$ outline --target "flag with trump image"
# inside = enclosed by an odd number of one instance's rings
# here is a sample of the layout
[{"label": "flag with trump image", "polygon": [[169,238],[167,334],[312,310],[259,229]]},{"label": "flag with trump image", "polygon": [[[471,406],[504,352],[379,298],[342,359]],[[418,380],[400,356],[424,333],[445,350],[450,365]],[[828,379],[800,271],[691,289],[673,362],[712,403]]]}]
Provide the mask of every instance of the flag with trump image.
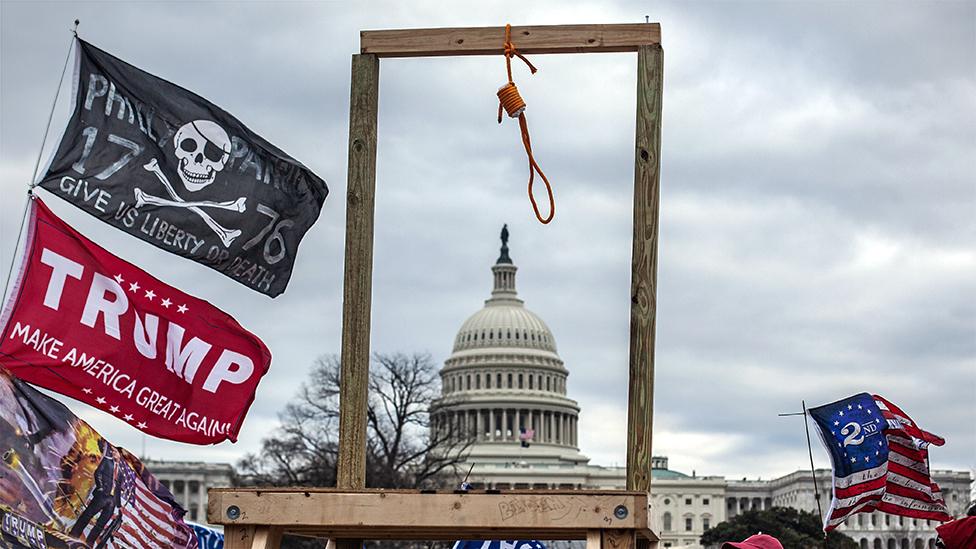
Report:
[{"label": "flag with trump image", "polygon": [[928,446],[944,444],[944,439],[923,430],[902,410],[881,396],[862,393],[836,402],[807,410],[815,422],[822,441],[830,454],[833,468],[833,496],[830,508],[824,520],[824,531],[831,531],[856,513],[875,511],[921,519],[944,521],[950,520],[940,489],[932,479],[929,471]]},{"label": "flag with trump image", "polygon": [[185,512],[175,501],[171,493],[130,453],[113,445],[59,402],[0,370],[0,519],[0,548],[48,548],[71,549],[104,548],[172,548],[189,549],[198,547],[197,537],[182,518]]}]

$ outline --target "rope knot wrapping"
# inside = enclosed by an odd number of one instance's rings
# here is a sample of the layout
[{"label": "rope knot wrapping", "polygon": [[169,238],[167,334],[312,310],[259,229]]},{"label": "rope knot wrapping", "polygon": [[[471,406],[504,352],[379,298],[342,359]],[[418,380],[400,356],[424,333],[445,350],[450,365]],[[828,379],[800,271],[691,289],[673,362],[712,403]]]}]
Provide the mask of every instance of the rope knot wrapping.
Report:
[{"label": "rope knot wrapping", "polygon": [[[498,123],[501,123],[503,110],[512,118],[518,118],[522,140],[527,155],[529,167],[528,195],[537,219],[544,224],[548,224],[553,218],[555,209],[553,193],[550,183],[533,156],[526,118],[524,113],[526,106],[513,80],[511,65],[512,58],[517,57],[525,63],[533,74],[537,72],[537,68],[522,55],[511,41],[511,25],[507,23],[505,32],[504,53],[508,82],[498,90],[497,95],[499,100],[498,115]],[[542,217],[533,194],[534,179],[536,171],[543,180],[546,186],[550,206],[548,217]]]},{"label": "rope knot wrapping", "polygon": [[499,103],[498,122],[501,123],[502,117],[502,107],[510,118],[518,118],[524,112],[526,105],[519,92],[516,86],[513,82],[509,82],[498,90],[497,95],[499,99]]}]

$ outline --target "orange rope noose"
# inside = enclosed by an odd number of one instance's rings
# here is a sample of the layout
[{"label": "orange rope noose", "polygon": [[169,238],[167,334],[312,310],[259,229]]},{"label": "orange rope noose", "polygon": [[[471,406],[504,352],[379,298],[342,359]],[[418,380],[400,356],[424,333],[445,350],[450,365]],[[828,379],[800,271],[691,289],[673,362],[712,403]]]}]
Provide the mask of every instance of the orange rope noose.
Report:
[{"label": "orange rope noose", "polygon": [[[503,108],[510,118],[518,118],[522,140],[527,155],[529,166],[528,195],[537,219],[543,224],[547,224],[553,219],[555,207],[553,193],[550,183],[533,156],[527,122],[524,112],[526,105],[513,81],[511,65],[511,59],[516,56],[528,66],[533,75],[538,70],[519,52],[511,41],[511,24],[506,24],[504,51],[508,82],[498,90],[497,95],[499,99],[498,118],[498,124],[502,122],[502,112]],[[545,183],[550,205],[548,218],[542,216],[533,194],[535,171],[539,174]]]}]

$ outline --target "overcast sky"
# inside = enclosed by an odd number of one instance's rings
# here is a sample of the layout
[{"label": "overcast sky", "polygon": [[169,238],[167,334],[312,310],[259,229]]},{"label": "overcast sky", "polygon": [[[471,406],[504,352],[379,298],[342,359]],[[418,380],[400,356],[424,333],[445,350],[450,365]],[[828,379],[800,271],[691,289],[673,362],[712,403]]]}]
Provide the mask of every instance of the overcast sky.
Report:
[{"label": "overcast sky", "polygon": [[[275,356],[236,444],[200,447],[144,437],[151,458],[232,461],[258,448],[318,355],[339,352],[340,338],[350,54],[357,52],[360,29],[528,24],[661,22],[665,52],[665,79],[654,452],[670,456],[672,468],[702,474],[768,478],[808,466],[803,428],[799,418],[777,418],[778,413],[829,402],[862,391],[883,394],[948,443],[930,452],[933,468],[976,469],[976,3],[568,2],[397,2],[273,3],[0,2],[0,261],[5,278],[29,182],[75,19],[84,38],[142,68],[197,92],[220,105],[327,180],[332,193],[303,244],[286,294],[272,301],[204,267],[182,260],[115,230],[51,195],[40,193],[57,213],[105,247],[178,288],[211,301],[263,338]],[[514,74],[526,101],[535,154],[555,187],[557,215],[548,227],[536,222],[524,192],[526,169],[516,123],[495,124],[496,90],[506,79],[502,57],[383,60],[381,70],[372,345],[378,351],[430,352],[439,363],[449,355],[456,329],[489,295],[500,226],[508,223],[521,298],[549,324],[570,374],[567,391],[581,404],[580,446],[595,464],[625,463],[636,57],[631,53],[531,57],[540,70],[533,77],[517,62]],[[71,400],[70,406],[114,442],[141,454],[144,436],[116,418]],[[67,97],[64,93],[51,131],[56,137],[67,119]],[[817,465],[829,465],[825,450],[814,448]]]}]

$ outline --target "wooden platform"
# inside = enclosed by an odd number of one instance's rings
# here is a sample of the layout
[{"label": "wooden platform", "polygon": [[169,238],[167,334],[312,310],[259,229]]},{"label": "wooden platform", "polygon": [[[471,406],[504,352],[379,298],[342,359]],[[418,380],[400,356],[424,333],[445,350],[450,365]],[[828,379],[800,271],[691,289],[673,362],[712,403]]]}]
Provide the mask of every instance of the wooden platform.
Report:
[{"label": "wooden platform", "polygon": [[626,491],[505,491],[498,493],[475,491],[465,493],[382,490],[347,491],[330,489],[210,489],[207,521],[225,526],[225,545],[228,549],[260,547],[285,533],[333,539],[454,540],[463,539],[498,539],[585,540],[599,548],[610,537],[614,548],[634,547],[637,537],[656,543],[657,538],[648,527],[647,493]]}]

